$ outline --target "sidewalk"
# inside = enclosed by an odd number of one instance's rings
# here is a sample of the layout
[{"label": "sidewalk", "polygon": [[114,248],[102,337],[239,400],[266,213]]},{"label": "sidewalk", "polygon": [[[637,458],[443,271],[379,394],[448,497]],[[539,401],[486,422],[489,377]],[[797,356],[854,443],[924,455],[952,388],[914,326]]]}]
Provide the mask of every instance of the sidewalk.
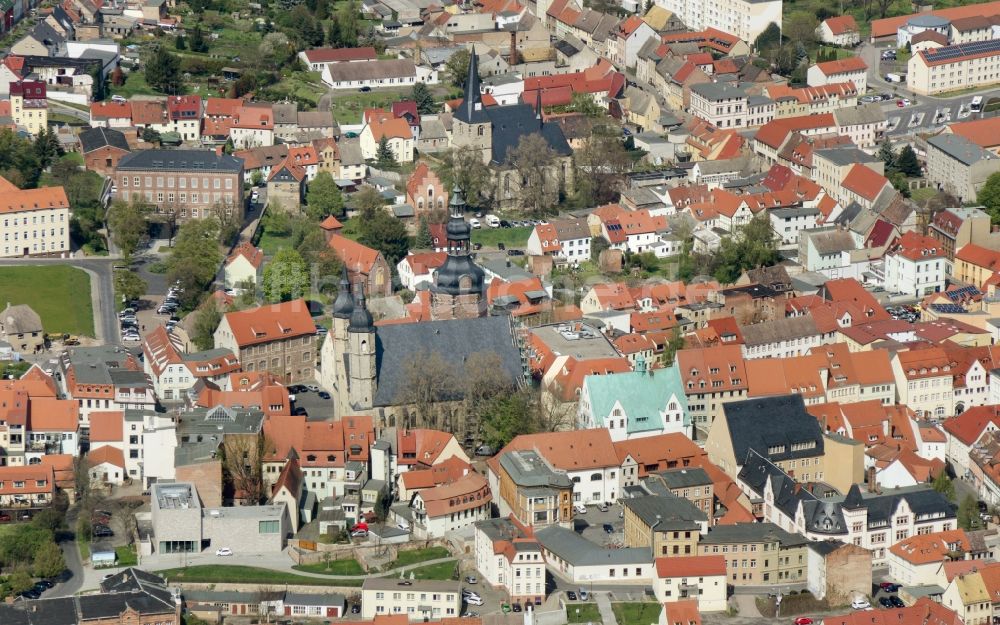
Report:
[{"label": "sidewalk", "polygon": [[610,593],[604,592],[595,593],[595,598],[601,617],[603,625],[618,625],[617,620],[612,608],[610,600]]}]

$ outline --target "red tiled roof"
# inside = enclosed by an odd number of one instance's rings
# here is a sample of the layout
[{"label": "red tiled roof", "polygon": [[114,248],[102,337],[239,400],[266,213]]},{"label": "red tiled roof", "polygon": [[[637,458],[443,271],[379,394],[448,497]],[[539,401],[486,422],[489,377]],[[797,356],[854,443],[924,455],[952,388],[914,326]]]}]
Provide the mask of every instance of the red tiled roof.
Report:
[{"label": "red tiled roof", "polygon": [[845,73],[863,72],[867,71],[868,67],[864,60],[857,56],[851,56],[846,58],[816,64],[816,66],[825,76],[832,76]]},{"label": "red tiled roof", "polygon": [[90,439],[92,444],[96,442],[103,442],[110,443],[115,442],[120,443],[123,441],[124,415],[124,411],[111,411],[107,412],[91,412],[89,416],[90,426]]},{"label": "red tiled roof", "polygon": [[1000,269],[1000,252],[988,249],[975,244],[970,243],[959,249],[955,256],[956,260],[961,260],[974,265],[993,271]]},{"label": "red tiled roof", "polygon": [[262,306],[252,309],[225,313],[224,318],[237,344],[242,347],[316,334],[316,327],[304,300],[297,299],[289,302]]},{"label": "red tiled roof", "polygon": [[833,17],[829,18],[824,22],[830,30],[833,35],[839,35],[847,33],[855,33],[859,31],[857,23],[852,15],[848,14],[846,15]]},{"label": "red tiled roof", "polygon": [[243,257],[257,270],[263,262],[264,258],[264,251],[255,247],[249,241],[244,241],[239,244],[227,258],[226,263],[228,265],[235,261],[238,257]]},{"label": "red tiled roof", "polygon": [[367,275],[372,271],[380,255],[378,251],[338,234],[332,234],[327,245],[337,253],[341,261],[350,271]]},{"label": "red tiled roof", "polygon": [[855,193],[861,197],[869,201],[874,201],[885,187],[890,184],[887,178],[868,167],[860,163],[854,165],[849,171],[842,182],[842,186],[846,189]]},{"label": "red tiled roof", "polygon": [[91,467],[106,463],[124,469],[125,465],[124,460],[123,450],[119,448],[108,445],[104,445],[92,451],[87,454],[87,464]]},{"label": "red tiled roof", "polygon": [[672,557],[659,557],[654,560],[658,578],[722,576],[726,576],[726,558],[721,555],[704,555],[700,556]]},{"label": "red tiled roof", "polygon": [[925,261],[946,256],[943,248],[939,247],[937,240],[925,235],[922,235],[915,231],[908,231],[893,244],[886,254],[895,254],[913,261]]}]

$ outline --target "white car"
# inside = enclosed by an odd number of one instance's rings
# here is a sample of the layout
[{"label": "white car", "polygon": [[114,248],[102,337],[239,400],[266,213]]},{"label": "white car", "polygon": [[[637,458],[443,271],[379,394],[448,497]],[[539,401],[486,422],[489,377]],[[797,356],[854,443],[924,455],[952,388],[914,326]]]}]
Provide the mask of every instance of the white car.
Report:
[{"label": "white car", "polygon": [[474,229],[480,229],[481,227],[481,222],[476,218],[471,218],[469,221],[469,225]]},{"label": "white car", "polygon": [[409,531],[410,527],[407,521],[403,520],[396,524],[398,529]]},{"label": "white car", "polygon": [[482,599],[478,597],[466,597],[465,601],[468,605],[479,606],[485,605]]},{"label": "white car", "polygon": [[233,552],[230,548],[226,547],[222,547],[216,551],[216,556],[232,556]]},{"label": "white car", "polygon": [[581,503],[576,503],[578,504],[574,504],[574,511],[578,514],[586,514],[587,510],[587,509],[585,505]]},{"label": "white car", "polygon": [[857,598],[852,601],[851,605],[852,609],[861,610],[867,609],[871,607],[870,603],[866,599],[862,598]]}]

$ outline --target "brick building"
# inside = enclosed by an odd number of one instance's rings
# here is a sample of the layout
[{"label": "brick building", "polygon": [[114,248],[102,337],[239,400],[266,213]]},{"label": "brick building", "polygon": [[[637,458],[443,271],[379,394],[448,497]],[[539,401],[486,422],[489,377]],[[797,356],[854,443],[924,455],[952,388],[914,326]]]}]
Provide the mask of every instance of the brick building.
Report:
[{"label": "brick building", "polygon": [[117,197],[124,201],[141,200],[153,205],[157,212],[176,212],[179,221],[213,215],[215,210],[224,210],[228,216],[234,214],[242,223],[244,205],[242,184],[243,162],[238,158],[208,150],[171,150],[155,149],[128,154],[119,161],[113,176],[117,189]]},{"label": "brick building", "polygon": [[119,131],[103,127],[96,127],[81,132],[79,138],[86,168],[106,176],[112,175],[122,158],[129,154],[131,150],[123,133]]},{"label": "brick building", "polygon": [[298,382],[312,379],[317,357],[315,340],[316,328],[305,301],[298,299],[288,302],[228,313],[224,316],[214,335],[215,348],[228,348],[238,356],[246,371],[268,371],[284,382]]}]

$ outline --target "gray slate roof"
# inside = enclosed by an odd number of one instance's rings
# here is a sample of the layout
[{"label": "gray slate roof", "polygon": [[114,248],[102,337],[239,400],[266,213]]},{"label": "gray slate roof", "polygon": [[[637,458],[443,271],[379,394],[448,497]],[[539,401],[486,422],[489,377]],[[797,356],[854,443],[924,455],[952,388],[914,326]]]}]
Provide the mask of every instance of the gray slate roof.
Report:
[{"label": "gray slate roof", "polygon": [[927,141],[932,146],[952,158],[967,166],[971,165],[984,160],[996,160],[1000,157],[982,148],[963,136],[951,133],[947,133],[933,137]]},{"label": "gray slate roof", "polygon": [[549,526],[536,531],[536,537],[543,547],[563,560],[573,566],[625,565],[646,564],[652,562],[652,556],[649,548],[630,548],[606,549],[584,538],[572,530],[558,526]]},{"label": "gray slate roof", "polygon": [[666,492],[662,494],[636,497],[623,500],[623,505],[639,517],[646,525],[652,527],[655,523],[657,531],[684,530],[700,529],[700,524],[707,521],[707,515],[687,499]]},{"label": "gray slate roof", "polygon": [[24,304],[10,305],[9,302],[7,306],[0,315],[0,325],[2,325],[6,334],[10,335],[15,334],[30,334],[36,332],[43,332],[43,326],[40,317],[30,306]]},{"label": "gray slate roof", "polygon": [[242,160],[226,154],[217,155],[213,150],[182,150],[154,149],[135,152],[123,157],[119,163],[118,169],[125,171],[137,170],[141,171],[153,169],[167,171],[180,171],[184,172],[199,171],[238,173],[242,171],[243,165]]},{"label": "gray slate roof", "polygon": [[[723,408],[736,461],[742,465],[751,449],[775,462],[794,459],[819,456],[823,454],[824,440],[818,420],[807,412],[801,395],[791,395],[751,399],[724,404]],[[813,443],[812,447],[793,451],[793,446],[799,443]],[[784,450],[769,454],[770,448],[780,447]],[[752,326],[742,328],[744,334]]]},{"label": "gray slate roof", "polygon": [[129,152],[130,148],[124,134],[118,130],[101,127],[96,127],[85,130],[79,134],[79,139],[83,152],[87,153],[103,147],[108,146],[120,149]]},{"label": "gray slate roof", "polygon": [[508,317],[497,316],[469,319],[462,319],[381,326],[376,329],[377,387],[374,399],[374,406],[388,406],[397,404],[404,393],[410,368],[414,358],[423,358],[433,353],[439,354],[445,362],[452,363],[458,372],[468,358],[477,353],[495,354],[500,358],[501,368],[496,374],[514,383],[521,378],[521,360]]}]

